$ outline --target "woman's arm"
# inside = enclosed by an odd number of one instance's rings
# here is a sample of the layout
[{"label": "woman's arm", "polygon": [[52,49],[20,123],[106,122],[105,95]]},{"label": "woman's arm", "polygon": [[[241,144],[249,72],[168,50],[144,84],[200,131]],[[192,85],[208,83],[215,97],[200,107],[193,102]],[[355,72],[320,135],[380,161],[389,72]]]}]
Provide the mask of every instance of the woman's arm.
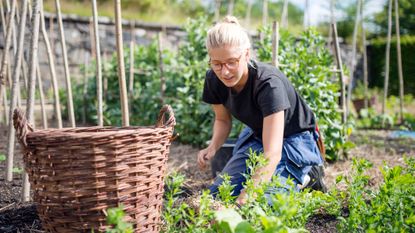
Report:
[{"label": "woman's arm", "polygon": [[[262,137],[263,141],[264,155],[268,162],[264,167],[260,167],[253,175],[252,178],[255,185],[259,185],[262,182],[266,182],[270,181],[281,158],[283,140],[284,130],[284,111],[279,111],[281,112],[274,113],[264,118],[263,124],[263,128]],[[244,204],[245,200],[245,192],[242,192],[236,201],[240,204]]]},{"label": "woman's arm", "polygon": [[221,147],[228,137],[232,127],[232,120],[231,115],[227,109],[223,105],[220,104],[216,105],[212,105],[215,115],[212,138],[210,143],[208,147],[202,150],[198,154],[198,163],[199,167],[203,169],[206,167],[206,163],[213,157],[217,150]]}]

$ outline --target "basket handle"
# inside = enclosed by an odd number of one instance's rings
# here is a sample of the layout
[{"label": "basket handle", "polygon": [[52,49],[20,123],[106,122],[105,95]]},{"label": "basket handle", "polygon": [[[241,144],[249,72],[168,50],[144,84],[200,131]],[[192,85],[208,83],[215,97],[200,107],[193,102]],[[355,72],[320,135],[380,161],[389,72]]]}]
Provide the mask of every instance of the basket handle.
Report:
[{"label": "basket handle", "polygon": [[25,116],[25,114],[22,109],[18,108],[17,107],[14,111],[13,116],[13,124],[16,131],[16,135],[18,139],[19,142],[26,148],[27,148],[27,140],[26,142],[27,135],[29,132],[33,132],[34,131],[32,126],[30,125]]},{"label": "basket handle", "polygon": [[[176,123],[174,113],[171,106],[169,105],[164,105],[161,109],[159,113],[156,125],[158,127],[165,126],[169,127],[173,127]],[[168,113],[169,117],[166,122],[165,119],[165,114]]]}]

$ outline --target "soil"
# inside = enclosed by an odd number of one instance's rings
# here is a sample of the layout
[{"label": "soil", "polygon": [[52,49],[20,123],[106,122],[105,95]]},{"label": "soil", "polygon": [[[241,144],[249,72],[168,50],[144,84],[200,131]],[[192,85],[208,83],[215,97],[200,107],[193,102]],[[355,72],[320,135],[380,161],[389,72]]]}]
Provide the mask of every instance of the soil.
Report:
[{"label": "soil", "polygon": [[[335,178],[339,175],[349,175],[350,170],[353,157],[361,158],[365,158],[372,162],[373,166],[368,172],[372,178],[370,184],[376,187],[382,180],[382,176],[378,168],[382,166],[384,162],[390,166],[400,165],[404,164],[403,155],[415,157],[415,140],[398,138],[396,139],[389,137],[390,131],[358,131],[350,139],[357,144],[357,147],[351,150],[348,157],[334,163],[327,163],[325,171],[326,174],[325,179],[326,185],[330,188],[343,188],[335,185]],[[14,173],[13,181],[9,182],[5,180],[5,173],[6,161],[0,161],[0,232],[43,232],[39,218],[37,214],[35,202],[21,203],[22,174]],[[184,145],[174,142],[171,147],[168,163],[168,172],[178,171],[185,175],[188,179],[185,184],[186,193],[189,195],[197,195],[202,190],[208,187],[212,180],[210,169],[202,170],[198,168],[196,157],[199,149],[188,145]],[[335,216],[318,214],[311,217],[305,227],[311,232],[337,232],[336,227],[338,221]],[[6,144],[7,138],[5,134],[5,129],[0,127],[0,154],[6,154]],[[22,168],[22,157],[17,148],[14,164],[14,167]]]}]

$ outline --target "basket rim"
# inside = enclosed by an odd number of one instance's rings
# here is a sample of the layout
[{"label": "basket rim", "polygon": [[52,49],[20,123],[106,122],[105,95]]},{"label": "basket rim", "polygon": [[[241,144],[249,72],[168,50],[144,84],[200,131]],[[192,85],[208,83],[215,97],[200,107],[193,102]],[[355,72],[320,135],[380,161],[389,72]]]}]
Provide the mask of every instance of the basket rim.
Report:
[{"label": "basket rim", "polygon": [[65,139],[75,139],[92,137],[96,137],[98,138],[103,137],[114,136],[137,135],[145,134],[154,133],[154,131],[163,131],[173,127],[167,126],[162,126],[158,127],[154,125],[151,126],[127,126],[125,127],[107,126],[77,127],[75,128],[70,127],[58,129],[59,128],[36,129],[32,132],[28,132],[27,137],[32,138],[40,136],[48,138],[49,136],[54,138],[59,137],[65,137]]}]

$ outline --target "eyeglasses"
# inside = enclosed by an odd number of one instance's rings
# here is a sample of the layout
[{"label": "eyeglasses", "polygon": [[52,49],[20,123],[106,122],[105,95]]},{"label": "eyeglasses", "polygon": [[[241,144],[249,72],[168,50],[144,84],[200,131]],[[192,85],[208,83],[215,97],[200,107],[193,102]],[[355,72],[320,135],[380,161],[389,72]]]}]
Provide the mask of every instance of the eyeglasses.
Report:
[{"label": "eyeglasses", "polygon": [[234,58],[230,59],[226,62],[221,63],[223,62],[213,61],[215,62],[209,61],[209,63],[210,67],[215,71],[221,71],[224,65],[226,66],[228,70],[234,70],[238,68],[239,64],[239,62],[243,54],[241,54],[238,58]]}]

